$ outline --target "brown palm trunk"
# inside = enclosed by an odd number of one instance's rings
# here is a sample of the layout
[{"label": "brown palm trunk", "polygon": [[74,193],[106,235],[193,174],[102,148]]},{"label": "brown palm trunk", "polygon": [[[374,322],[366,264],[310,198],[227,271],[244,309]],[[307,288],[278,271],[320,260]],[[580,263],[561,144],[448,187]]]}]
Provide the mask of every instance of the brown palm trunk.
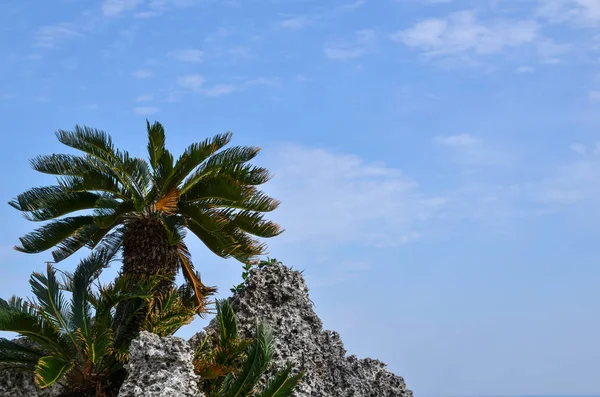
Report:
[{"label": "brown palm trunk", "polygon": [[[130,282],[136,284],[157,277],[161,279],[153,290],[154,296],[159,296],[169,291],[173,287],[178,267],[178,256],[176,247],[170,245],[164,227],[159,220],[151,218],[140,218],[129,221],[126,225],[123,237],[123,258],[122,275],[130,278]],[[140,330],[147,313],[144,309],[137,311],[131,321],[123,322],[131,317],[130,313],[133,307],[138,307],[144,303],[138,300],[133,302],[125,302],[117,306],[116,321],[123,326],[117,341],[117,346],[127,346],[136,337]]]}]

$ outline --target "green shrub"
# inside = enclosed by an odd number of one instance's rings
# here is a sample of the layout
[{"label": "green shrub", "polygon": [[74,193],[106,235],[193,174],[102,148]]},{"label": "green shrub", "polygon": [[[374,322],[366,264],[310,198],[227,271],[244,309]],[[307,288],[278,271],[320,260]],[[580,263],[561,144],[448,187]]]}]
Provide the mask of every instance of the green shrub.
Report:
[{"label": "green shrub", "polygon": [[291,376],[293,364],[289,363],[272,378],[267,381],[262,390],[258,391],[258,386],[262,377],[270,366],[275,349],[273,336],[270,328],[265,322],[258,322],[256,329],[256,336],[252,339],[240,338],[235,314],[230,304],[226,301],[216,301],[217,313],[218,333],[206,336],[195,351],[194,365],[196,372],[201,378],[201,389],[207,397],[290,397],[305,374],[301,373]]},{"label": "green shrub", "polygon": [[[132,283],[125,277],[119,277],[111,284],[104,286],[97,282],[102,270],[108,266],[110,258],[102,252],[97,252],[80,262],[74,273],[64,273],[60,281],[55,270],[49,263],[46,274],[33,273],[30,279],[31,288],[35,298],[29,301],[16,297],[6,300],[0,299],[0,330],[16,332],[22,339],[16,342],[0,337],[0,369],[15,369],[34,373],[34,380],[42,389],[57,383],[63,385],[65,395],[115,395],[125,376],[123,364],[127,359],[127,348],[116,349],[128,322],[140,314],[148,313],[145,318],[145,326],[149,331],[162,335],[171,334],[193,319],[197,308],[188,303],[194,300],[192,292],[184,289],[174,290],[160,298],[155,298],[152,291],[158,280],[136,285],[136,291],[131,290]],[[129,311],[122,321],[115,320],[115,308],[120,302],[138,302],[129,306]]]}]

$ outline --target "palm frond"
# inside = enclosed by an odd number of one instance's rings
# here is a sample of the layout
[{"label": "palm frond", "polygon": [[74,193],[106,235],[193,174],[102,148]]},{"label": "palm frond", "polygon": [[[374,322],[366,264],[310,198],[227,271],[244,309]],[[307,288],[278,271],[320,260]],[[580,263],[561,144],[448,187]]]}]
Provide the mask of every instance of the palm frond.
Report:
[{"label": "palm frond", "polygon": [[29,346],[24,343],[18,343],[4,338],[0,338],[0,369],[8,363],[15,364],[20,364],[31,369],[36,365],[39,358],[45,355],[45,353],[39,349]]},{"label": "palm frond", "polygon": [[170,190],[175,187],[179,187],[186,177],[200,165],[208,159],[215,153],[230,142],[232,135],[230,132],[223,134],[219,134],[211,138],[209,138],[201,142],[190,145],[179,158],[175,164],[169,177],[162,188],[163,192]]},{"label": "palm frond", "polygon": [[66,344],[58,327],[50,321],[46,321],[41,315],[25,312],[0,308],[0,331],[5,331],[14,332],[38,344],[46,350],[56,352],[67,358],[70,354],[70,346]]},{"label": "palm frond", "polygon": [[35,368],[35,382],[43,389],[52,385],[66,373],[73,368],[74,364],[72,362],[53,356],[46,356],[41,358],[40,358]]},{"label": "palm frond", "polygon": [[82,156],[78,156],[67,154],[53,154],[51,155],[44,155],[36,157],[30,161],[32,168],[40,172],[60,176],[61,186],[70,191],[95,190],[108,192],[119,195],[127,194],[118,182],[118,176],[108,167],[102,162],[90,155]]},{"label": "palm frond", "polygon": [[111,170],[117,179],[133,198],[135,202],[143,202],[142,194],[145,186],[140,186],[139,182],[143,171],[139,169],[137,161],[132,161],[126,151],[120,151],[115,148],[109,135],[103,131],[83,126],[83,127],[76,125],[73,131],[57,130],[56,135],[60,142],[66,145],[79,150],[93,157],[99,161],[106,167]]},{"label": "palm frond", "polygon": [[54,247],[75,234],[82,228],[94,224],[94,216],[85,215],[87,216],[78,216],[70,217],[53,221],[20,238],[21,246],[14,247],[19,251],[29,253],[38,253]]},{"label": "palm frond", "polygon": [[264,220],[264,215],[256,211],[240,211],[235,214],[231,220],[232,223],[238,228],[243,231],[259,237],[267,238],[276,236],[282,233],[283,231],[279,225],[274,222]]},{"label": "palm frond", "polygon": [[217,199],[233,201],[240,201],[244,199],[244,187],[226,176],[216,174],[208,176],[199,180],[193,184],[190,184],[183,187],[180,193],[182,201],[188,201],[188,202],[205,199]]},{"label": "palm frond", "polygon": [[239,374],[234,377],[230,374],[225,380],[223,386],[223,397],[230,397],[245,396],[252,391],[268,368],[274,353],[274,341],[271,329],[263,322],[259,322],[256,331],[256,336],[255,341],[248,350],[246,360]]},{"label": "palm frond", "polygon": [[194,204],[200,207],[209,208],[229,208],[246,210],[250,211],[269,212],[275,210],[280,205],[280,201],[277,200],[270,197],[263,192],[253,189],[253,191],[244,193],[244,197],[243,200],[237,201],[210,198],[208,199],[193,200],[192,202],[185,204]]},{"label": "palm frond", "polygon": [[150,162],[150,166],[155,170],[157,169],[160,162],[162,156],[165,150],[165,132],[163,127],[161,123],[156,122],[151,125],[147,119],[146,124],[147,122],[148,145],[147,148]]},{"label": "palm frond", "polygon": [[52,219],[74,212],[81,210],[92,209],[96,207],[97,203],[101,197],[99,194],[90,192],[69,192],[58,186],[49,186],[47,187],[40,187],[31,189],[19,195],[9,203],[13,207],[24,212],[27,219],[34,221],[44,221]]},{"label": "palm frond", "polygon": [[37,299],[37,304],[40,309],[40,313],[56,324],[56,326],[70,338],[73,346],[77,346],[71,327],[68,324],[67,304],[62,292],[54,270],[51,264],[48,264],[46,275],[35,272],[30,276],[30,284],[33,292]]},{"label": "palm frond", "polygon": [[197,312],[201,314],[205,313],[205,309],[207,305],[207,298],[216,292],[216,288],[212,287],[208,287],[202,283],[199,272],[195,271],[191,258],[191,255],[188,248],[182,240],[177,247],[177,251],[179,258],[180,265],[184,277],[186,281],[191,288],[198,306]]},{"label": "palm frond", "polygon": [[290,374],[292,370],[292,363],[287,363],[284,369],[280,371],[271,379],[267,383],[262,391],[257,397],[291,397],[295,389],[300,382],[304,375],[304,373],[299,373],[290,377]]},{"label": "palm frond", "polygon": [[169,215],[175,215],[177,212],[180,193],[176,186],[164,195],[155,203],[155,210],[164,214]]}]

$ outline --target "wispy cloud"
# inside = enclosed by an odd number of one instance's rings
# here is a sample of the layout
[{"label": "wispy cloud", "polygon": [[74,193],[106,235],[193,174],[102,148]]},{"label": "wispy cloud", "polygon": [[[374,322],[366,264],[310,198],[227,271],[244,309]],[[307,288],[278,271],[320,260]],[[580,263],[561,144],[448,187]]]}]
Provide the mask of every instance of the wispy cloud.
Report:
[{"label": "wispy cloud", "polygon": [[109,17],[120,17],[129,14],[136,18],[149,18],[161,16],[163,14],[171,8],[187,7],[196,4],[196,0],[105,0],[101,7],[103,15]]},{"label": "wispy cloud", "polygon": [[587,202],[588,204],[595,205],[600,201],[600,142],[593,145],[586,145],[579,143],[570,145],[570,149],[579,156],[568,163],[557,167],[553,173],[537,183],[531,185],[529,193],[533,200],[544,203],[563,206]]},{"label": "wispy cloud", "polygon": [[147,94],[143,95],[140,95],[135,98],[135,102],[148,102],[153,100],[154,99],[153,95]]},{"label": "wispy cloud", "polygon": [[435,138],[435,142],[442,145],[453,147],[472,147],[477,145],[481,142],[478,139],[469,134],[457,134],[459,135],[445,136],[439,136]]},{"label": "wispy cloud", "polygon": [[134,109],[134,113],[137,115],[148,115],[153,114],[159,111],[160,110],[156,107],[150,106],[143,106],[141,107],[135,107]]},{"label": "wispy cloud", "polygon": [[201,91],[204,95],[212,97],[227,95],[235,91],[237,88],[235,85],[231,84],[219,84],[214,86],[203,88]]},{"label": "wispy cloud", "polygon": [[155,74],[152,71],[143,69],[142,69],[132,72],[132,77],[138,79],[146,79],[151,77]]},{"label": "wispy cloud", "polygon": [[591,102],[600,102],[600,91],[591,91],[590,93],[589,91],[588,97]]},{"label": "wispy cloud", "polygon": [[430,218],[443,206],[444,200],[439,197],[430,197],[423,194],[415,181],[404,174],[401,170],[365,160],[358,156],[333,152],[328,150],[288,144],[268,152],[272,155],[265,160],[277,176],[265,188],[283,203],[275,216],[286,226],[286,233],[280,237],[290,244],[309,243],[317,246],[324,241],[331,246],[346,244],[361,244],[373,246],[393,246],[406,244],[421,239],[419,225]]},{"label": "wispy cloud", "polygon": [[288,29],[297,30],[304,28],[312,23],[312,19],[306,16],[296,16],[294,17],[290,17],[286,18],[279,22],[280,27]]},{"label": "wispy cloud", "polygon": [[391,35],[392,40],[420,50],[425,56],[442,56],[462,53],[491,54],[498,53],[510,47],[516,47],[532,43],[538,36],[538,24],[532,20],[508,21],[490,21],[483,23],[479,21],[474,11],[465,11],[452,14],[445,18],[431,18],[420,22],[408,29],[399,31]]},{"label": "wispy cloud", "polygon": [[520,74],[527,74],[534,73],[535,69],[533,67],[529,66],[521,65],[523,66],[520,66],[515,69],[515,73]]},{"label": "wispy cloud", "polygon": [[600,21],[600,1],[596,0],[540,0],[538,9],[536,13],[538,17],[545,18],[553,22],[569,22],[584,26],[592,26]]},{"label": "wispy cloud", "polygon": [[180,87],[192,90],[197,91],[203,86],[205,80],[201,75],[195,74],[187,75],[181,76],[177,79],[177,83]]},{"label": "wispy cloud", "polygon": [[491,166],[509,166],[515,162],[517,154],[507,150],[502,150],[498,148],[489,146],[482,140],[470,134],[463,133],[461,134],[435,137],[434,142],[439,146],[445,149],[457,163],[467,166],[471,171],[474,167]]},{"label": "wispy cloud", "polygon": [[198,74],[182,75],[177,80],[177,85],[182,89],[202,94],[206,96],[213,97],[222,96],[254,86],[260,86],[281,87],[282,84],[280,79],[276,78],[269,78],[263,77],[259,78],[247,79],[243,81],[235,83],[225,83],[209,85],[206,85],[204,77]]},{"label": "wispy cloud", "polygon": [[368,53],[375,39],[376,35],[375,31],[370,29],[364,29],[356,32],[354,42],[349,42],[339,43],[327,46],[324,50],[325,56],[329,59],[343,61],[362,57]]},{"label": "wispy cloud", "polygon": [[194,49],[179,49],[181,50],[176,50],[169,53],[168,55],[174,59],[184,62],[197,63],[201,63],[204,59],[204,53],[202,50]]},{"label": "wispy cloud", "polygon": [[343,10],[346,10],[353,11],[361,7],[367,3],[367,0],[357,0],[350,2],[341,6],[342,11]]},{"label": "wispy cloud", "polygon": [[44,26],[37,30],[34,35],[34,44],[35,46],[49,49],[57,47],[61,41],[82,36],[80,29],[76,25],[69,23],[60,23],[60,24]]},{"label": "wispy cloud", "polygon": [[131,11],[135,9],[143,3],[143,0],[106,0],[102,3],[101,8],[103,15],[110,17],[117,17],[122,16],[126,12]]}]

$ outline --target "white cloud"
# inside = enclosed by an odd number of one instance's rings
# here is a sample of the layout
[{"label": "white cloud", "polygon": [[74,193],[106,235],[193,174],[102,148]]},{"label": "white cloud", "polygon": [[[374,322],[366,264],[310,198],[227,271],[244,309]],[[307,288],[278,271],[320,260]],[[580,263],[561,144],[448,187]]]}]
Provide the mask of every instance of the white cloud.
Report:
[{"label": "white cloud", "polygon": [[68,39],[82,36],[79,29],[75,25],[67,23],[62,23],[60,24],[44,26],[36,31],[34,35],[34,46],[51,49],[56,47],[60,41]]},{"label": "white cloud", "polygon": [[536,70],[532,67],[528,66],[520,66],[516,68],[515,71],[518,74],[529,74],[534,72]]},{"label": "white cloud", "polygon": [[596,102],[600,101],[600,91],[591,91],[590,93],[589,91],[588,97],[591,102]]},{"label": "white cloud", "polygon": [[352,11],[357,9],[361,7],[366,4],[367,0],[356,0],[347,4],[342,5],[341,8],[343,10],[347,10]]},{"label": "white cloud", "polygon": [[531,185],[530,196],[532,200],[548,204],[559,205],[570,205],[570,204],[587,202],[594,205],[600,200],[600,143],[596,143],[595,146],[589,147],[579,143],[570,146],[570,149],[578,155],[576,159],[569,163],[558,167],[554,173],[540,182]]},{"label": "white cloud", "polygon": [[584,144],[578,143],[573,143],[575,144],[570,145],[569,149],[576,153],[583,156],[587,155],[587,149]]},{"label": "white cloud", "polygon": [[200,50],[196,49],[180,49],[167,54],[171,57],[177,60],[184,62],[199,63],[203,61],[204,57],[204,52]]},{"label": "white cloud", "polygon": [[132,71],[132,76],[137,79],[146,79],[151,77],[154,75],[152,71],[148,70],[137,70],[133,72]]},{"label": "white cloud", "polygon": [[518,156],[514,150],[508,151],[504,151],[486,144],[480,139],[472,135],[463,133],[461,134],[446,136],[439,136],[434,138],[434,142],[438,145],[446,149],[448,152],[457,163],[467,167],[466,170],[471,171],[476,170],[483,166],[489,167],[492,166],[509,166],[513,164]]},{"label": "white cloud", "polygon": [[370,29],[363,29],[356,32],[354,42],[350,43],[349,42],[328,46],[323,50],[326,57],[332,60],[338,60],[343,61],[362,57],[368,53],[370,47],[375,39],[376,35],[375,31]]},{"label": "white cloud", "polygon": [[140,95],[135,98],[135,102],[148,102],[153,100],[153,95],[145,94],[147,95]]},{"label": "white cloud", "polygon": [[[201,75],[195,74],[180,76],[177,80],[177,85],[186,90],[202,94],[209,97],[214,97],[227,95],[237,91],[243,90],[250,87],[255,86],[281,87],[282,84],[280,78],[269,78],[263,77],[246,80],[235,84],[229,83],[214,84],[209,86],[205,85],[205,80]],[[173,99],[175,102],[181,93],[173,92]]]},{"label": "white cloud", "polygon": [[270,78],[263,77],[259,78],[256,78],[248,80],[244,83],[245,86],[249,86],[258,85],[273,87],[278,88],[282,86],[283,85],[281,79],[277,78]]},{"label": "white cloud", "polygon": [[392,40],[420,50],[427,56],[439,56],[463,53],[489,54],[498,53],[509,47],[515,47],[533,43],[538,36],[538,26],[536,22],[531,20],[513,21],[494,21],[483,23],[478,21],[476,13],[472,11],[464,11],[451,14],[445,18],[433,18],[422,21],[408,29],[396,32],[390,36]]},{"label": "white cloud", "polygon": [[279,22],[279,26],[283,28],[295,30],[301,29],[311,24],[312,20],[306,16],[297,16],[295,17],[287,18]]},{"label": "white cloud", "polygon": [[326,48],[324,51],[326,57],[332,60],[342,60],[342,61],[351,59],[360,58],[366,54],[366,50],[363,48]]},{"label": "white cloud", "polygon": [[150,106],[141,106],[143,107],[138,107],[134,108],[134,113],[138,115],[148,115],[153,114],[159,111],[160,110],[156,107]]},{"label": "white cloud", "polygon": [[201,88],[204,83],[204,79],[201,75],[195,74],[190,75],[181,76],[177,79],[177,83],[180,87],[197,91]]},{"label": "white cloud", "polygon": [[470,147],[474,146],[480,143],[478,139],[469,134],[457,134],[459,135],[445,136],[439,136],[435,138],[436,143],[447,146]]},{"label": "white cloud", "polygon": [[254,56],[249,48],[242,46],[231,47],[227,52],[229,56],[241,59],[250,59],[254,58]]},{"label": "white cloud", "polygon": [[272,216],[287,228],[281,239],[290,244],[310,244],[314,246],[324,243],[330,246],[349,244],[363,244],[373,246],[395,246],[409,243],[421,239],[420,223],[429,219],[444,205],[444,200],[422,194],[417,183],[399,170],[379,163],[367,161],[357,156],[332,152],[325,149],[311,148],[295,145],[284,145],[268,152],[267,163],[276,176],[266,187],[266,191],[282,201],[282,205]]},{"label": "white cloud", "polygon": [[112,17],[116,17],[120,16],[125,12],[133,10],[142,4],[142,0],[105,0],[101,6],[102,12],[105,16]]},{"label": "white cloud", "polygon": [[600,21],[600,0],[540,0],[537,14],[539,17],[546,18],[553,22],[570,22],[582,25],[593,25]]},{"label": "white cloud", "polygon": [[[146,18],[157,17],[161,15],[170,8],[174,7],[178,8],[191,6],[197,3],[195,0],[105,0],[101,6],[103,14],[108,17],[120,17],[127,13],[133,13],[133,18]],[[143,10],[138,11],[141,7]]]},{"label": "white cloud", "polygon": [[212,97],[227,95],[235,91],[237,88],[235,85],[231,84],[221,84],[202,89],[201,91],[204,95]]}]

